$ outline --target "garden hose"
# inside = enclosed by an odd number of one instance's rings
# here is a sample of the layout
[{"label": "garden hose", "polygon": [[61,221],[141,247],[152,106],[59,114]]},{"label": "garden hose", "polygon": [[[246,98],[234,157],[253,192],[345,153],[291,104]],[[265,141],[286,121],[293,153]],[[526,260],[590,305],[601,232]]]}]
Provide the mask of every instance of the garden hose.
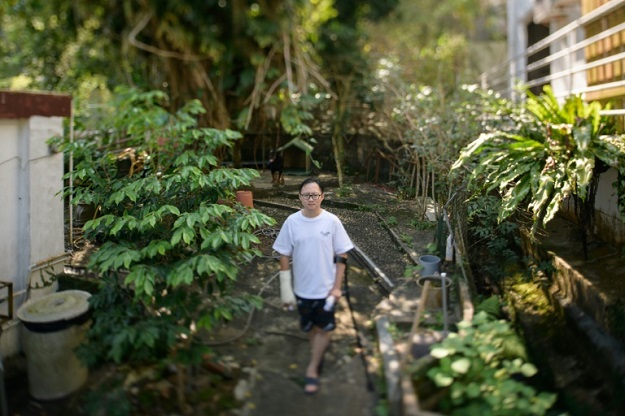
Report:
[{"label": "garden hose", "polygon": [[[253,305],[249,314],[248,318],[244,327],[240,333],[230,338],[224,340],[216,341],[211,342],[207,341],[202,344],[212,346],[217,346],[227,344],[236,340],[243,336],[249,328],[256,308]],[[265,283],[256,296],[260,296],[264,291],[271,283],[275,279],[279,276],[279,272],[277,272]]]}]

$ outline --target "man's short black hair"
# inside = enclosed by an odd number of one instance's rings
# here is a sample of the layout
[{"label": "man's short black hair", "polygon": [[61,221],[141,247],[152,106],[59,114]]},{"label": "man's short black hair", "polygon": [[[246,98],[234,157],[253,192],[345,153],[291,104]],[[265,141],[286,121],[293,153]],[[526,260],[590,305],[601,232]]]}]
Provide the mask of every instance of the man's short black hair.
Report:
[{"label": "man's short black hair", "polygon": [[300,184],[299,190],[300,194],[303,187],[308,184],[314,183],[318,185],[320,189],[321,193],[324,193],[324,188],[319,179],[315,177],[311,177],[306,179]]}]

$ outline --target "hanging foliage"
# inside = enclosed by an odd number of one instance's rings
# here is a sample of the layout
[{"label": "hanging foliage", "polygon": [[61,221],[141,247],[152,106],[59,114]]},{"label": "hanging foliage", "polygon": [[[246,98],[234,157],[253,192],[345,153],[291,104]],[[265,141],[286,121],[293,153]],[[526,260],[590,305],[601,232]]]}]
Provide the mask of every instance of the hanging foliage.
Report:
[{"label": "hanging foliage", "polygon": [[[487,193],[496,189],[500,194],[503,202],[498,217],[499,221],[506,219],[518,208],[525,207],[532,213],[533,223],[531,230],[532,235],[554,217],[564,198],[573,195],[583,201],[595,196],[588,193],[593,177],[600,174],[599,163],[616,168],[621,179],[625,173],[625,144],[625,136],[614,136],[614,126],[611,119],[600,115],[601,107],[599,103],[586,103],[578,96],[569,97],[561,106],[549,87],[545,87],[543,95],[537,96],[529,93],[525,108],[531,119],[522,114],[520,119],[512,119],[508,128],[483,134],[463,149],[453,167],[456,171],[465,166],[469,171],[468,180],[471,188]],[[619,198],[621,211],[625,217],[625,205],[621,192]]]}]

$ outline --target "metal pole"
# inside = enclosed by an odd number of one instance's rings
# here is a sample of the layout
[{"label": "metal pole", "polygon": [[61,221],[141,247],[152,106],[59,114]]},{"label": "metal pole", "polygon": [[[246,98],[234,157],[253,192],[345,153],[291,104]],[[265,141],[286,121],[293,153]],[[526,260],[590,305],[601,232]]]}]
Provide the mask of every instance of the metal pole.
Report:
[{"label": "metal pole", "polygon": [[[73,220],[74,215],[73,214],[73,174],[74,164],[73,155],[73,151],[70,151],[69,160],[69,170],[70,174],[69,179],[69,188],[70,188],[68,205],[69,203],[69,240],[72,251],[74,247],[73,228],[74,223]],[[72,101],[72,108],[71,110],[69,131],[70,147],[74,142],[74,122],[73,99]]]},{"label": "metal pole", "polygon": [[446,273],[442,273],[440,277],[441,281],[442,297],[443,319],[444,326],[443,335],[446,338],[448,334],[448,318],[447,301],[448,303],[447,294],[447,286],[446,284],[447,280]]}]

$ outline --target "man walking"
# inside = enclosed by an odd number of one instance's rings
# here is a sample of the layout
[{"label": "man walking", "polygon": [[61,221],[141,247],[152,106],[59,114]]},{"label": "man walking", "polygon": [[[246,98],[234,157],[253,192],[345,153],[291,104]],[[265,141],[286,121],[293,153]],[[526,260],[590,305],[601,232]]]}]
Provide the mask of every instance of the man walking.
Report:
[{"label": "man walking", "polygon": [[325,352],[331,340],[331,333],[336,327],[333,302],[342,296],[342,286],[347,260],[347,252],[354,247],[339,218],[320,207],[324,198],[323,187],[317,178],[308,178],[299,186],[299,196],[303,209],[289,216],[284,223],[272,248],[280,254],[280,274],[281,296],[283,303],[288,306],[296,303],[300,319],[301,329],[309,334],[311,353],[310,360],[306,370],[304,391],[308,394],[318,393],[320,371]]}]

